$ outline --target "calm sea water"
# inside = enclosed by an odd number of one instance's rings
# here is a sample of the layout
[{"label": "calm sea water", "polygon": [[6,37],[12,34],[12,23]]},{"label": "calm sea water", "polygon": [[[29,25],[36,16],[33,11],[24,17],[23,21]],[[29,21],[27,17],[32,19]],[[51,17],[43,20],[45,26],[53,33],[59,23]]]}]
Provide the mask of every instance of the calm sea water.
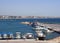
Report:
[{"label": "calm sea water", "polygon": [[[32,29],[33,28],[27,25],[21,24],[19,23],[22,22],[27,21],[31,22],[38,21],[44,23],[51,23],[56,24],[54,23],[59,24],[60,24],[60,18],[56,19],[58,18],[54,19],[1,19],[0,22],[0,33],[4,33],[13,32],[11,33],[15,34],[15,32],[21,32],[22,35],[26,33],[34,33],[32,34],[36,35],[35,31]],[[60,34],[59,34],[55,32],[52,33],[47,35],[46,39],[49,39],[60,36]]]}]

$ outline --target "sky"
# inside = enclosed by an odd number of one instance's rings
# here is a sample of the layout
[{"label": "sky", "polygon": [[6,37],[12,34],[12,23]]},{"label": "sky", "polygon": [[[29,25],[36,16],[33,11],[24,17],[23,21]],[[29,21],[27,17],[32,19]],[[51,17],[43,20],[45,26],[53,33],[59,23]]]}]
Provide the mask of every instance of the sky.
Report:
[{"label": "sky", "polygon": [[59,17],[60,15],[60,0],[0,0],[0,15],[4,15],[17,16],[55,16]]}]

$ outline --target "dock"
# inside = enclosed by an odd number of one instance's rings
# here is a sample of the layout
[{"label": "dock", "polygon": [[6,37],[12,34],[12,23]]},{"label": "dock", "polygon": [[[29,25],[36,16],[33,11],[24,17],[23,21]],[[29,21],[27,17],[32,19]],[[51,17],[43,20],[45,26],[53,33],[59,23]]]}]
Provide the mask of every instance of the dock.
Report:
[{"label": "dock", "polygon": [[39,23],[44,26],[52,29],[56,31],[60,32],[60,24],[51,24],[43,23]]}]

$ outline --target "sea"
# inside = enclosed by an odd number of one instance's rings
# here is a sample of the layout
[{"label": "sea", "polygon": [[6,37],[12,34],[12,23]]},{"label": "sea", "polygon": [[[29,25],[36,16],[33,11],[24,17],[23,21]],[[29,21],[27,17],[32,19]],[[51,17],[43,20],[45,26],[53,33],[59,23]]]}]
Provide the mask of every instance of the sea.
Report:
[{"label": "sea", "polygon": [[[12,33],[15,35],[16,32],[21,32],[21,35],[23,35],[27,33],[33,33],[33,34],[36,38],[36,33],[31,26],[25,25],[26,24],[21,24],[21,22],[27,22],[25,21],[29,22],[33,22],[37,21],[42,23],[55,24],[60,24],[60,18],[52,18],[40,19],[29,19],[25,18],[27,19],[0,19],[0,34],[5,34],[6,33],[7,34],[11,32]],[[60,36],[60,34],[55,32],[51,33],[45,36],[47,37],[44,39],[50,39]]]}]

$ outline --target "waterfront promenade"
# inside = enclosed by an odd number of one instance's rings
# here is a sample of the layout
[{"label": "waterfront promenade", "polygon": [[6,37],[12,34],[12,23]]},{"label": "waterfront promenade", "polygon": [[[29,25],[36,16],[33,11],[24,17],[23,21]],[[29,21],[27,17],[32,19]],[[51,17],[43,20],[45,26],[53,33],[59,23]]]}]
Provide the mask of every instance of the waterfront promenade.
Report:
[{"label": "waterfront promenade", "polygon": [[40,40],[37,41],[33,39],[34,40],[30,39],[25,39],[27,40],[20,39],[22,40],[0,40],[0,43],[60,43],[57,41],[45,41],[47,40],[41,41],[42,40],[38,41]]}]

